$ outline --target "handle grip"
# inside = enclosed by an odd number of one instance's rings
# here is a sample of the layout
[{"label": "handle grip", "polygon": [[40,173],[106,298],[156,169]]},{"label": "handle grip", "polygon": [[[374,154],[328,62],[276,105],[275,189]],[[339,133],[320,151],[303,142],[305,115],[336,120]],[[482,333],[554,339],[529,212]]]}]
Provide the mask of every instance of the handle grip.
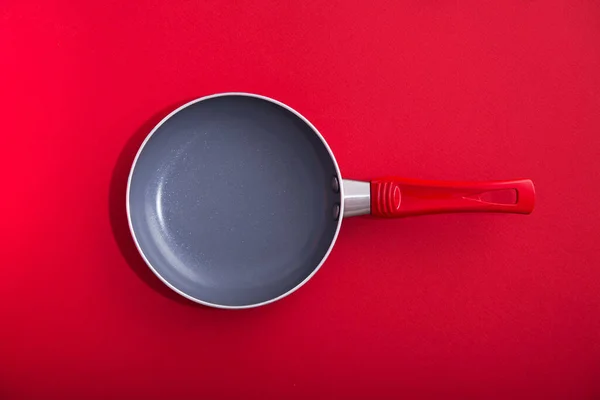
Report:
[{"label": "handle grip", "polygon": [[535,189],[532,181],[527,179],[522,180],[479,182],[466,182],[432,181],[398,178],[372,179],[370,188],[371,200],[371,214],[380,217],[391,218],[430,214],[462,212],[491,212],[529,214],[533,211],[535,200]]}]

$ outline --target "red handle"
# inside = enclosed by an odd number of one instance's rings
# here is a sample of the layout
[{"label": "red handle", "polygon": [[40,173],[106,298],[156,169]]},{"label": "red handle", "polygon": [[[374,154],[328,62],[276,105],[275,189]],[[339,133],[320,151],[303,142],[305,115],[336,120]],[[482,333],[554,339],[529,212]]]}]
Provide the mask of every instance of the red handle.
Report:
[{"label": "red handle", "polygon": [[535,191],[531,180],[496,181],[486,182],[457,182],[429,181],[399,178],[385,178],[371,181],[371,215],[390,218],[429,214],[463,212],[495,212],[529,214],[533,211],[535,200]]}]

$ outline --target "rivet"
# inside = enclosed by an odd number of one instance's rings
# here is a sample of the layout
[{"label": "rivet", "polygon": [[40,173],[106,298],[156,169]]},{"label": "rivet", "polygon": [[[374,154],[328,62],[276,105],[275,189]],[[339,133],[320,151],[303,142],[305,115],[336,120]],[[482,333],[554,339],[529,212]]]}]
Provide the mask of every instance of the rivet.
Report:
[{"label": "rivet", "polygon": [[334,176],[332,179],[331,185],[334,192],[337,193],[338,193],[340,189],[339,182],[338,178]]},{"label": "rivet", "polygon": [[333,217],[336,222],[339,218],[340,214],[340,205],[336,203],[333,207]]}]

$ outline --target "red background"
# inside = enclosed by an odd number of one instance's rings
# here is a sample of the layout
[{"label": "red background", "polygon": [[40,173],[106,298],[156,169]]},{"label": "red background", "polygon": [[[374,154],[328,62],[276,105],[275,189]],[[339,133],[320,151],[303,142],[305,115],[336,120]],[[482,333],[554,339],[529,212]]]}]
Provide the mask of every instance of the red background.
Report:
[{"label": "red background", "polygon": [[[600,153],[600,2],[596,1],[247,1],[170,1],[34,2],[5,0],[0,3],[0,81],[2,120],[1,156],[0,399],[33,398],[269,398],[400,398],[423,397],[458,398],[600,398],[600,215],[598,208]],[[344,176],[361,179],[393,174],[417,178],[470,180],[532,178],[539,198],[533,215],[442,215],[400,220],[346,220],[334,251],[321,271],[300,291],[273,305],[245,311],[225,311],[201,307],[178,298],[150,274],[133,247],[126,225],[124,206],[126,175],[136,149],[153,124],[175,106],[193,98],[221,91],[248,91],[274,97],[299,110],[319,128],[334,150]]]}]

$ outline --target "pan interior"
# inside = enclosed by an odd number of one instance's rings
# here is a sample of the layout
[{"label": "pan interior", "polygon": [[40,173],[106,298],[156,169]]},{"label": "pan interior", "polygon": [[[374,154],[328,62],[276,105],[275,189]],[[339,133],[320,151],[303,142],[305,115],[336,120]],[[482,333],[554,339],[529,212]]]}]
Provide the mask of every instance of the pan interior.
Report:
[{"label": "pan interior", "polygon": [[335,236],[339,222],[333,218],[332,209],[340,203],[340,194],[332,191],[331,180],[337,175],[335,163],[318,135],[298,116],[279,105],[259,98],[237,95],[228,95],[206,99],[188,106],[173,115],[158,127],[140,152],[131,177],[129,192],[129,212],[134,235],[143,254],[154,270],[173,287],[198,301],[219,306],[248,306],[268,301],[286,293],[305,280],[317,267],[327,252]]}]

